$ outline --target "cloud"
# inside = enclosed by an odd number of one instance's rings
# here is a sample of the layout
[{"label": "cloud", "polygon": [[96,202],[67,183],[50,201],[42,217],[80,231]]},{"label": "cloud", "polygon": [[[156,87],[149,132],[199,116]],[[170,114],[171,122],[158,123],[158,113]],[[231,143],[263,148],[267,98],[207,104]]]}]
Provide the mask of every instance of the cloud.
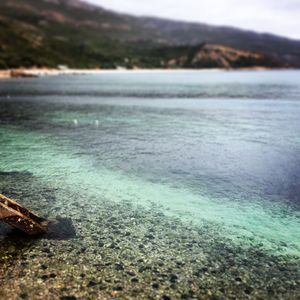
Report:
[{"label": "cloud", "polygon": [[226,25],[263,32],[273,33],[294,38],[300,39],[300,0],[240,0],[186,0],[182,1],[176,0],[104,0],[85,0],[117,11],[125,12],[137,15],[149,15],[181,20],[201,22],[218,25]]}]

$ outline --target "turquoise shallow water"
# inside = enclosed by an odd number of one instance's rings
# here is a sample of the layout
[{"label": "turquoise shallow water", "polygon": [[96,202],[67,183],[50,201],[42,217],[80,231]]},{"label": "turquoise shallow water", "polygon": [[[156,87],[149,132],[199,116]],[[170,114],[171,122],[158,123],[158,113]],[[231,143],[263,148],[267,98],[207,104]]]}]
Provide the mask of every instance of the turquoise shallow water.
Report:
[{"label": "turquoise shallow water", "polygon": [[42,78],[31,80],[4,81],[0,83],[0,172],[27,171],[56,188],[63,186],[87,194],[87,200],[100,198],[109,201],[127,201],[147,207],[157,205],[167,214],[195,224],[211,223],[223,234],[239,244],[256,243],[274,254],[300,254],[300,207],[300,87],[297,79],[300,75],[298,71],[268,72],[205,72],[128,74],[107,74],[92,76]]}]

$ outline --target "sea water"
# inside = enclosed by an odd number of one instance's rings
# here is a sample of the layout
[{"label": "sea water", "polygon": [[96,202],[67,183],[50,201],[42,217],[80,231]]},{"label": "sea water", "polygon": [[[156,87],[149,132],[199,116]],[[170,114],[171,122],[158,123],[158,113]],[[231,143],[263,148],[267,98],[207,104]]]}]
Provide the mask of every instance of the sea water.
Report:
[{"label": "sea water", "polygon": [[[89,76],[62,76],[27,79],[4,80],[0,82],[0,171],[3,175],[3,182],[10,176],[10,192],[13,196],[13,187],[22,184],[23,178],[11,174],[29,174],[49,191],[56,192],[55,210],[49,212],[47,207],[54,204],[37,201],[31,204],[35,210],[54,218],[58,215],[68,217],[80,226],[79,214],[91,210],[95,212],[105,203],[128,203],[132,206],[162,212],[162,218],[169,218],[196,228],[209,228],[232,245],[246,249],[257,247],[268,255],[296,259],[300,254],[300,71],[242,71],[238,72],[190,71],[164,72],[125,72],[105,73]],[[65,207],[74,204],[78,197],[83,205],[78,211],[59,211]],[[37,185],[33,185],[28,193],[32,196]],[[2,184],[0,192],[5,193],[6,186]],[[87,229],[85,236],[93,233]]]}]

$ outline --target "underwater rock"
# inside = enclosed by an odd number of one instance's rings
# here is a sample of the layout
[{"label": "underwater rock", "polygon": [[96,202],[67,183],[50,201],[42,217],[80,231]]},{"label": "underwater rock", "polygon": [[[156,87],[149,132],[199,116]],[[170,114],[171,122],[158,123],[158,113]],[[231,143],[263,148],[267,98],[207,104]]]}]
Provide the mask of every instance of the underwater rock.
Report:
[{"label": "underwater rock", "polygon": [[36,235],[43,234],[47,233],[48,227],[48,221],[44,219],[39,217],[29,210],[19,204],[15,201],[4,196],[4,195],[0,194],[0,220],[24,232],[29,235]]}]

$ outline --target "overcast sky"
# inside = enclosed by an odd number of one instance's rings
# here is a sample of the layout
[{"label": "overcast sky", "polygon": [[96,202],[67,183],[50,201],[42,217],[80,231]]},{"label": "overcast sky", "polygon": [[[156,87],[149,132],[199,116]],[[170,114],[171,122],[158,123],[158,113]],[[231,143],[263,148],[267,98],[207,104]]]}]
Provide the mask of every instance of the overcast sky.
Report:
[{"label": "overcast sky", "polygon": [[300,39],[300,0],[85,0],[117,11],[126,12],[137,15],[147,15],[165,17],[173,19],[202,22],[219,25],[229,25],[241,28],[255,30],[261,32],[268,32],[290,37]]}]

